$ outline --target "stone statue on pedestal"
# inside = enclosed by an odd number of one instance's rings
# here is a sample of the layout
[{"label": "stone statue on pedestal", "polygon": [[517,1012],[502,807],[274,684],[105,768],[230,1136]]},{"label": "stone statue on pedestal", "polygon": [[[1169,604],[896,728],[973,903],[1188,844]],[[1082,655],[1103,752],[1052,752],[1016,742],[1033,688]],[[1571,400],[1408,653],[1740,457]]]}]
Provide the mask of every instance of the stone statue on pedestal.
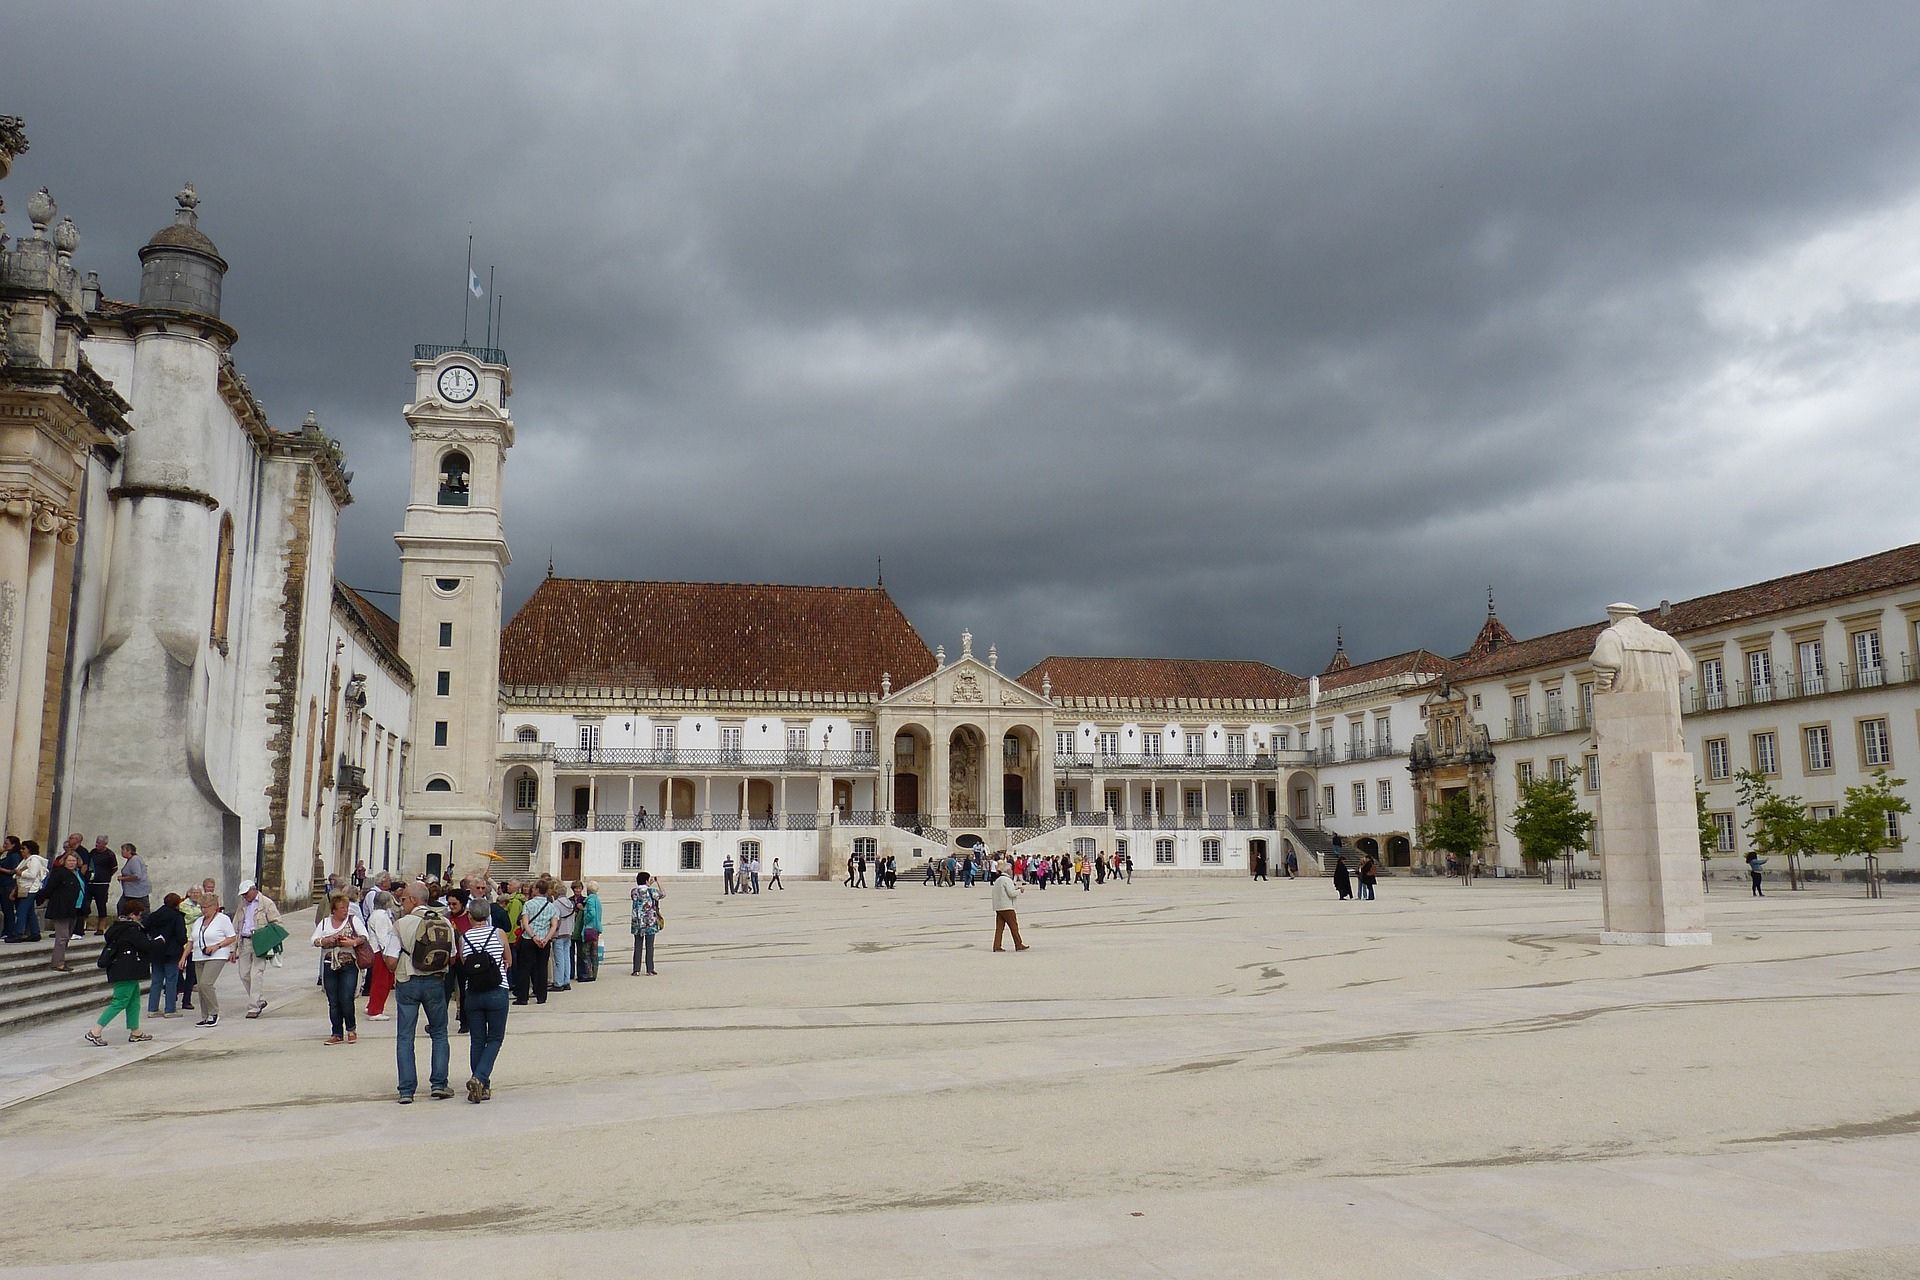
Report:
[{"label": "stone statue on pedestal", "polygon": [[1709,943],[1699,862],[1694,760],[1683,744],[1680,682],[1695,670],[1691,657],[1675,639],[1641,621],[1634,606],[1617,602],[1606,610],[1613,623],[1599,635],[1591,660],[1596,673],[1593,715],[1600,781],[1599,825],[1605,919],[1602,942],[1618,944],[1677,945]]}]

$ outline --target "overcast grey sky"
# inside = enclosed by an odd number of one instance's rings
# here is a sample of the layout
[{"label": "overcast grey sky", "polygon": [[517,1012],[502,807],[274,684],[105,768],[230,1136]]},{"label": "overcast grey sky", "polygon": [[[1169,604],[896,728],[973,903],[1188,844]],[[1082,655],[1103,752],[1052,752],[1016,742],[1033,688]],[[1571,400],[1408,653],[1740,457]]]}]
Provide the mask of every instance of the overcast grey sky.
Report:
[{"label": "overcast grey sky", "polygon": [[137,287],[136,248],[170,217],[172,192],[189,177],[202,193],[201,224],[232,264],[225,297],[241,367],[283,429],[315,407],[358,473],[339,552],[342,577],[359,586],[394,586],[411,344],[458,340],[468,223],[480,272],[497,263],[519,435],[509,474],[510,610],[546,570],[580,576],[867,583],[884,555],[887,583],[931,645],[969,627],[1016,670],[1050,652],[1252,657],[1318,671],[1341,623],[1355,658],[1469,643],[1493,583],[1504,620],[1522,635],[1596,618],[1606,600],[1683,598],[1920,539],[1920,5],[1061,3],[79,6],[15,2],[0,40],[0,110],[24,115],[33,146],[3,189],[18,225],[27,191],[46,183],[83,233],[79,258],[119,297]]}]

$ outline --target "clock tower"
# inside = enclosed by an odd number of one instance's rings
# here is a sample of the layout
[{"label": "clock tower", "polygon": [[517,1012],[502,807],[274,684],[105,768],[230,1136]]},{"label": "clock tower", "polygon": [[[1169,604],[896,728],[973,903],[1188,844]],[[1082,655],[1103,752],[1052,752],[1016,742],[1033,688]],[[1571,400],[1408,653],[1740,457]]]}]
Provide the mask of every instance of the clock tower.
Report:
[{"label": "clock tower", "polygon": [[499,723],[499,654],[503,576],[510,559],[501,513],[505,455],[514,442],[514,426],[506,405],[512,387],[505,353],[489,347],[420,345],[415,347],[413,399],[403,410],[412,437],[409,494],[402,531],[396,535],[401,560],[400,647],[414,678],[410,757],[406,765],[402,831],[407,864],[445,873],[474,867],[477,853],[494,847],[501,802],[494,779]]}]

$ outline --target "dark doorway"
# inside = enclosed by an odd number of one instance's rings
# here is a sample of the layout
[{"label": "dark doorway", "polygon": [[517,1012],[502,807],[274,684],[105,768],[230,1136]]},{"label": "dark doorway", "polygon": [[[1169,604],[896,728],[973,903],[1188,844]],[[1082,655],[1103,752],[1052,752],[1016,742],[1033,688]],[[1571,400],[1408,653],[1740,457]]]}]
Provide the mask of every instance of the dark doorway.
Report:
[{"label": "dark doorway", "polygon": [[570,882],[581,879],[582,843],[577,841],[563,842],[561,864],[561,877]]},{"label": "dark doorway", "polygon": [[1411,867],[1410,841],[1405,836],[1393,836],[1388,838],[1386,848],[1386,864],[1391,867]]},{"label": "dark doorway", "polygon": [[1020,774],[1005,774],[1003,780],[1003,813],[1010,824],[1025,813],[1024,800],[1024,780]]},{"label": "dark doorway", "polygon": [[911,815],[921,813],[919,802],[919,777],[914,774],[896,774],[894,780],[894,801],[893,808],[895,813]]},{"label": "dark doorway", "polygon": [[576,786],[573,791],[573,812],[576,817],[584,820],[590,812],[591,794],[590,788],[586,786]]}]

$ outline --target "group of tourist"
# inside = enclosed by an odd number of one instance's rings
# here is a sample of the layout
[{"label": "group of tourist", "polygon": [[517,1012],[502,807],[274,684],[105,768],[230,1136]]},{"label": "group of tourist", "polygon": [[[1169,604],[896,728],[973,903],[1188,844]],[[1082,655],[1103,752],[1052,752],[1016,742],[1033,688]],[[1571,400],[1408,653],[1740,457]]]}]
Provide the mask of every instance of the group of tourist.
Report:
[{"label": "group of tourist", "polygon": [[1078,884],[1088,892],[1097,884],[1131,882],[1133,867],[1131,855],[1122,853],[1107,854],[1103,849],[1090,857],[1083,853],[1068,855],[1013,855],[1010,870],[1016,880],[1043,890],[1051,883]]},{"label": "group of tourist", "polygon": [[1359,900],[1375,900],[1379,865],[1377,858],[1371,854],[1363,854],[1357,869],[1348,868],[1345,854],[1337,854],[1333,874],[1334,884],[1339,900],[1354,899],[1357,886]]},{"label": "group of tourist", "polygon": [[0,923],[4,924],[4,943],[27,943],[42,940],[42,912],[55,936],[54,968],[63,971],[68,939],[87,932],[87,921],[97,915],[96,932],[104,937],[116,917],[108,910],[116,884],[122,902],[131,899],[147,905],[153,892],[145,863],[132,843],[121,844],[117,854],[107,836],[97,836],[90,850],[82,833],[72,833],[49,861],[37,841],[6,835],[0,842]]},{"label": "group of tourist", "polygon": [[[722,863],[723,891],[728,895],[761,893],[761,861],[756,853],[744,854],[737,863],[730,852]],[[782,881],[779,857],[774,857],[771,862],[767,888],[786,890]]]},{"label": "group of tourist", "polygon": [[896,858],[891,853],[869,857],[856,851],[848,858],[843,886],[853,888],[868,888],[867,871],[870,864],[873,870],[873,889],[897,889],[898,872]]},{"label": "group of tourist", "polygon": [[[267,974],[277,964],[287,936],[277,904],[251,880],[242,880],[232,913],[228,912],[211,877],[182,894],[166,893],[158,907],[149,908],[149,898],[126,894],[118,901],[115,920],[105,931],[96,963],[113,987],[110,1001],[86,1036],[88,1043],[105,1046],[104,1032],[116,1018],[124,1019],[130,1043],[149,1041],[152,1035],[141,1031],[140,983],[147,982],[145,1014],[167,1020],[195,1010],[194,997],[200,998],[198,1026],[217,1027],[220,1014],[219,983],[228,967],[236,967],[247,999],[245,1018],[259,1018],[267,1006]],[[65,973],[63,939],[56,933],[53,968]],[[72,887],[63,881],[54,892],[65,893]]]}]

